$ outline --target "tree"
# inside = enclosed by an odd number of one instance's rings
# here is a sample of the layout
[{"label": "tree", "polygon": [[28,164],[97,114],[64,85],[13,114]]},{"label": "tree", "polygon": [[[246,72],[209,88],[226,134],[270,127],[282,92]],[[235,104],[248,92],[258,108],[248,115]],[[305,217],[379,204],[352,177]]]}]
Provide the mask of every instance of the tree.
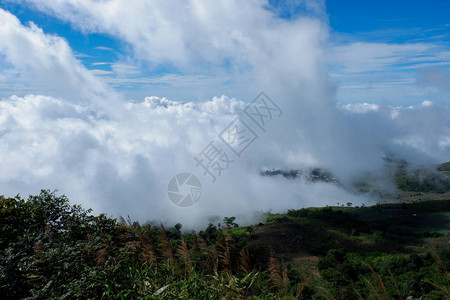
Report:
[{"label": "tree", "polygon": [[225,223],[226,228],[236,227],[240,226],[238,224],[233,221],[237,218],[233,216],[231,217],[224,217],[223,219],[224,225]]},{"label": "tree", "polygon": [[249,226],[246,228],[246,232],[247,232],[251,235],[254,230],[255,229],[251,226]]}]

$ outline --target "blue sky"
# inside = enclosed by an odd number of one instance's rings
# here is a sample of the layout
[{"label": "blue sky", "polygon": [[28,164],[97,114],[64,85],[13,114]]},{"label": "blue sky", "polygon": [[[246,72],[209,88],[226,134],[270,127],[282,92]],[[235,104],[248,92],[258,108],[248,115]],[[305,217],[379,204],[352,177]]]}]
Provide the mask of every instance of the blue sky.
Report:
[{"label": "blue sky", "polygon": [[[61,20],[53,16],[40,11],[29,5],[25,5],[22,3],[8,2],[0,6],[17,16],[24,25],[31,21],[39,27],[43,29],[45,33],[59,36],[66,39],[77,56],[87,68],[91,69],[93,63],[104,62],[112,62],[118,59],[125,46],[118,40],[108,35],[82,32],[76,29],[68,23]],[[104,69],[108,69],[108,65],[97,65],[96,68]]]},{"label": "blue sky", "polygon": [[[338,78],[342,86],[337,98],[343,102],[356,102],[363,101],[379,103],[389,103],[406,105],[410,103],[416,103],[425,98],[448,104],[449,95],[448,90],[444,91],[428,86],[434,84],[425,78],[424,74],[431,71],[448,77],[450,34],[450,1],[422,1],[418,0],[406,1],[342,1],[330,0],[326,2],[331,30],[331,40],[341,49],[345,49],[342,45],[348,45],[352,43],[369,43],[368,48],[380,49],[379,64],[356,72],[346,72],[332,65],[330,69],[335,71],[334,78]],[[355,62],[347,61],[348,64],[364,64],[364,60],[356,60]],[[357,90],[367,94],[367,98],[361,97]],[[393,59],[382,62],[389,56]],[[342,66],[342,62],[336,63]]]},{"label": "blue sky", "polygon": [[[448,104],[449,93],[443,84],[428,80],[424,74],[431,72],[448,76],[450,55],[450,1],[427,1],[351,1],[329,0],[325,2],[325,13],[321,16],[330,26],[328,44],[329,56],[325,60],[330,73],[330,82],[337,87],[336,100],[345,103],[370,102],[399,104],[417,104],[427,99]],[[217,79],[217,69],[207,66],[188,74],[201,81],[206,81],[197,88],[197,94],[187,90],[187,84],[174,84],[173,80],[180,78],[186,79],[186,72],[174,64],[165,62],[155,63],[136,57],[133,53],[133,45],[116,35],[85,28],[49,9],[38,9],[32,4],[27,4],[22,1],[8,1],[0,6],[18,17],[23,24],[32,21],[46,33],[56,35],[66,39],[78,58],[85,67],[104,79],[127,98],[138,100],[150,95],[164,96],[176,99],[194,98],[200,100],[224,93],[240,97],[244,88],[236,87],[233,75],[228,72],[231,64],[227,61],[222,64],[220,73],[230,75]],[[294,20],[300,15],[318,13],[300,1],[281,1],[271,0],[266,8],[283,19]],[[374,50],[374,53],[358,56],[368,49]],[[215,91],[209,88],[215,84],[221,87]],[[353,57],[356,50],[359,54]]]},{"label": "blue sky", "polygon": [[[403,36],[398,36],[394,42],[413,40],[415,39],[414,34],[418,30],[435,30],[441,33],[447,33],[447,37],[443,37],[443,41],[450,41],[448,36],[450,20],[449,16],[450,8],[450,1],[444,1],[435,0],[425,1],[421,0],[397,1],[389,1],[385,0],[375,1],[350,1],[328,0],[326,3],[332,29],[337,32],[346,33],[355,33],[385,31],[396,31],[403,32]],[[382,38],[374,36],[371,38]]]}]

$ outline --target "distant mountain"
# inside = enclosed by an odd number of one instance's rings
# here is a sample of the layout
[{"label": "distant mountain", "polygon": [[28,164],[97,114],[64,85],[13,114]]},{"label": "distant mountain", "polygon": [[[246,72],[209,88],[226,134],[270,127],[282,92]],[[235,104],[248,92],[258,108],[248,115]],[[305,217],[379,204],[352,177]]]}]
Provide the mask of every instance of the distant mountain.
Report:
[{"label": "distant mountain", "polygon": [[383,196],[390,193],[385,189],[397,189],[404,192],[412,192],[443,193],[450,192],[450,161],[437,166],[436,169],[412,167],[406,160],[400,159],[394,159],[390,157],[385,157],[386,167],[388,171],[383,175],[377,175],[366,173],[353,180],[351,184],[344,186],[333,174],[330,170],[319,168],[312,168],[304,170],[296,169],[266,169],[261,171],[261,176],[281,176],[288,179],[303,179],[309,183],[321,182],[330,183],[342,186],[346,189],[353,192]]},{"label": "distant mountain", "polygon": [[338,180],[334,176],[331,172],[325,169],[319,168],[313,168],[306,170],[292,170],[274,169],[270,169],[261,171],[261,176],[276,176],[280,175],[286,178],[295,179],[293,178],[298,178],[303,176],[307,182],[324,182],[336,184],[339,184]]}]

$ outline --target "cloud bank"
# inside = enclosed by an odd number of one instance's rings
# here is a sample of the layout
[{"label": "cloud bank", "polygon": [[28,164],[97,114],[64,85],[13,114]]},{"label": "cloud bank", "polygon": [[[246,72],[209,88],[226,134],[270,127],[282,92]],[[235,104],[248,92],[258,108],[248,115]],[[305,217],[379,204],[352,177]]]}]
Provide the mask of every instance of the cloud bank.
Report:
[{"label": "cloud bank", "polygon": [[[342,105],[335,101],[336,89],[330,83],[323,59],[328,32],[320,2],[305,1],[306,13],[291,20],[282,19],[266,7],[267,3],[258,1],[218,1],[214,3],[199,1],[180,1],[177,5],[156,1],[99,1],[77,0],[29,1],[42,10],[69,22],[79,30],[111,34],[128,44],[133,59],[152,66],[168,64],[191,75],[224,73],[231,76],[255,96],[263,89],[285,112],[264,131],[254,127],[258,139],[239,157],[228,155],[236,161],[215,183],[203,175],[193,159],[212,141],[225,148],[217,136],[238,116],[244,117],[243,112],[251,98],[219,96],[201,102],[177,101],[150,96],[141,101],[126,101],[78,61],[64,39],[46,34],[33,24],[23,25],[10,13],[0,9],[0,38],[1,86],[7,86],[16,79],[19,84],[29,84],[30,95],[6,97],[0,101],[0,167],[0,191],[6,195],[36,193],[42,188],[57,188],[75,202],[115,215],[127,215],[142,221],[153,219],[182,223],[191,227],[204,225],[212,215],[228,216],[237,215],[250,222],[253,212],[263,210],[281,211],[291,208],[351,202],[356,204],[371,201],[363,196],[351,194],[337,185],[328,183],[309,183],[299,180],[260,176],[260,170],[273,168],[300,169],[319,167],[330,169],[344,184],[364,172],[383,172],[383,155],[394,154],[417,163],[430,164],[450,160],[450,124],[448,107],[427,101],[419,105],[408,107],[366,104]],[[192,172],[203,182],[203,194],[200,202],[189,208],[178,208],[167,199],[167,184],[173,176],[182,172]]]}]

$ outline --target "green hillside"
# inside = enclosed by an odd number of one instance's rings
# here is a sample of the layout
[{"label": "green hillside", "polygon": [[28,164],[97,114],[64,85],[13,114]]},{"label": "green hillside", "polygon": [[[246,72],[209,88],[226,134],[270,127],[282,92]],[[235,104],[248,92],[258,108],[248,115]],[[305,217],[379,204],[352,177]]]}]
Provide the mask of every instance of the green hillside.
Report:
[{"label": "green hillside", "polygon": [[437,169],[439,171],[443,174],[447,176],[448,177],[450,177],[450,162],[445,162],[447,163],[444,163],[438,166]]},{"label": "green hillside", "polygon": [[448,162],[440,164],[437,168],[438,171],[450,171],[450,162]]},{"label": "green hillside", "polygon": [[93,216],[79,206],[71,206],[67,198],[45,190],[40,195],[32,196],[26,201],[19,197],[12,199],[0,198],[0,293],[3,299],[65,299],[239,299],[243,298],[290,299],[442,299],[450,297],[449,275],[450,261],[449,237],[450,227],[450,199],[403,204],[390,204],[367,207],[331,207],[290,210],[285,214],[267,214],[265,222],[240,228],[233,217],[225,218],[221,224],[211,224],[200,232],[183,232],[181,223],[168,229],[160,225],[141,225],[136,222],[112,219],[104,215]]}]

